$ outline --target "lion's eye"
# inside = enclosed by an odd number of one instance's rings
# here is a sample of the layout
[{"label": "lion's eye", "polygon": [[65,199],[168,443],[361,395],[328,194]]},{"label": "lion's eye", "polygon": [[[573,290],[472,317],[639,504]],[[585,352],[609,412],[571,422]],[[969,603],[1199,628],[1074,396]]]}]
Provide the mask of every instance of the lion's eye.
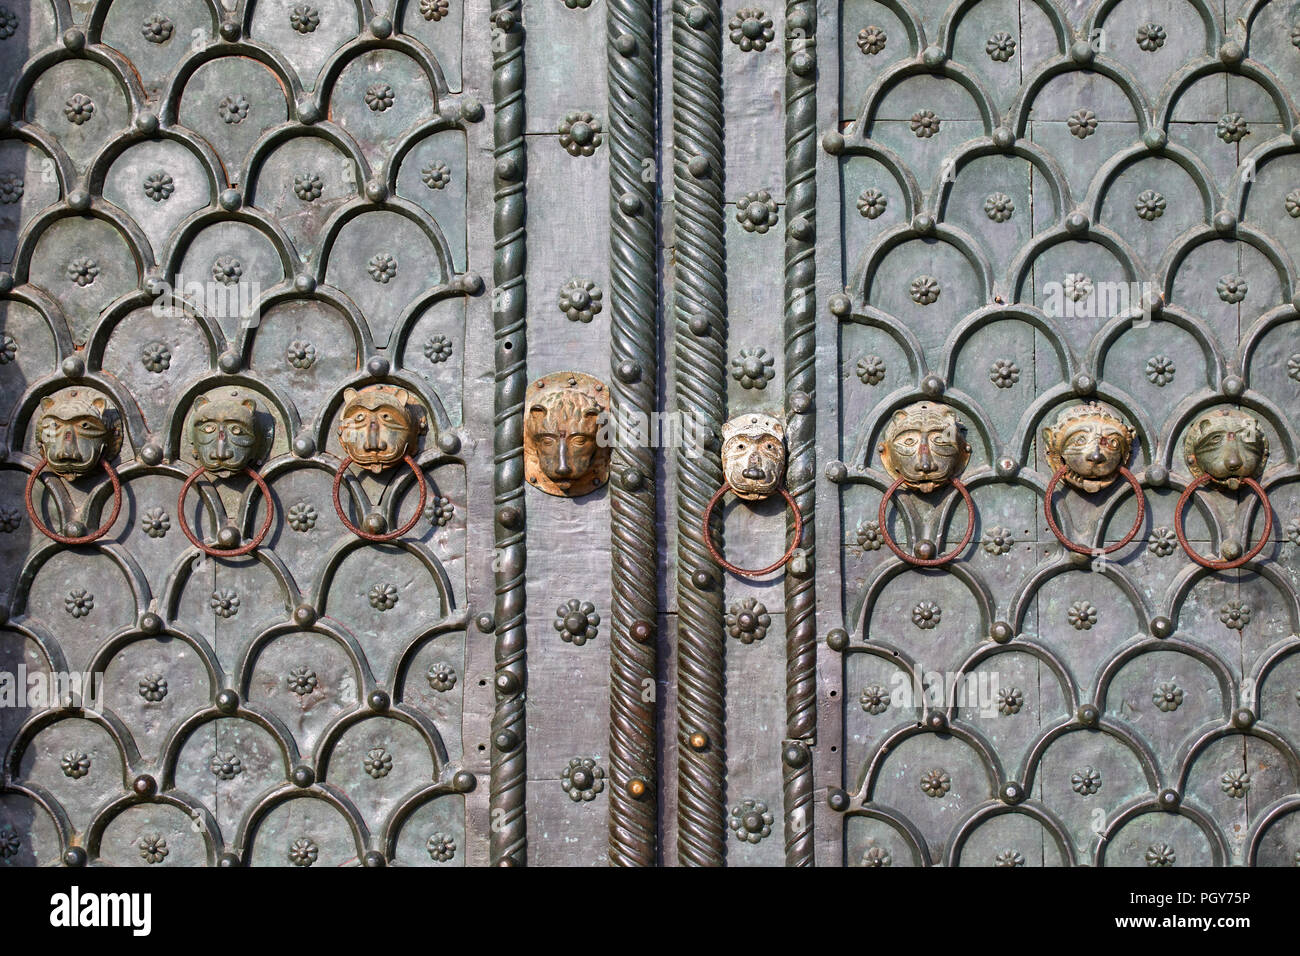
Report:
[{"label": "lion's eye", "polygon": [[743,443],[737,443],[735,446],[735,451],[742,452],[746,450],[746,445]]},{"label": "lion's eye", "polygon": [[585,435],[580,434],[571,436],[570,441],[577,445],[584,445],[588,443],[590,439]]}]

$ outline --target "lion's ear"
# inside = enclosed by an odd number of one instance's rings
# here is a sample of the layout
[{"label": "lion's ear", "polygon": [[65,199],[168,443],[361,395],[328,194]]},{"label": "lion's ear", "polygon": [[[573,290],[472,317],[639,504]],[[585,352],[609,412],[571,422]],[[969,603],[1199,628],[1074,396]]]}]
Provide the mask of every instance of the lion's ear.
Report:
[{"label": "lion's ear", "polygon": [[209,404],[210,400],[206,395],[201,395],[196,398],[193,408],[197,410]]},{"label": "lion's ear", "polygon": [[257,408],[256,402],[251,398],[247,398],[241,401],[241,405],[251,412],[256,412]]},{"label": "lion's ear", "polygon": [[47,396],[41,400],[41,407],[42,411],[48,411],[53,406],[55,402],[54,398],[50,396]]},{"label": "lion's ear", "polygon": [[393,395],[394,400],[399,406],[404,407],[410,404],[410,395],[408,390],[404,388],[398,388]]},{"label": "lion's ear", "polygon": [[105,399],[101,397],[92,398],[91,405],[102,414],[107,409],[107,403]]},{"label": "lion's ear", "polygon": [[1051,449],[1053,445],[1052,429],[1049,427],[1044,427],[1042,431],[1042,439],[1045,451]]},{"label": "lion's ear", "polygon": [[343,395],[344,404],[352,402],[356,397],[358,393],[356,389],[352,388],[345,388]]}]

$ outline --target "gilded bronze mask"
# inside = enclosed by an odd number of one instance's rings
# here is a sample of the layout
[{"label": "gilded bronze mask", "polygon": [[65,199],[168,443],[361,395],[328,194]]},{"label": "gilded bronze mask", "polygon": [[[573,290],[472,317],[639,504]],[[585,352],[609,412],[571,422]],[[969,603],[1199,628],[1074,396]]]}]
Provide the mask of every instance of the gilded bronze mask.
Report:
[{"label": "gilded bronze mask", "polygon": [[1112,484],[1119,475],[1119,469],[1128,464],[1137,432],[1104,405],[1094,402],[1069,407],[1061,411],[1054,424],[1045,428],[1042,433],[1047,461],[1054,472],[1065,468],[1063,479],[1069,485],[1084,492],[1093,493]]},{"label": "gilded bronze mask", "polygon": [[212,474],[227,478],[241,472],[255,460],[261,443],[256,424],[257,403],[250,397],[242,397],[242,392],[232,391],[227,395],[214,399],[201,395],[195,400],[188,430],[195,456],[202,468]]},{"label": "gilded bronze mask", "polygon": [[1186,434],[1184,446],[1185,459],[1193,476],[1198,478],[1205,474],[1231,489],[1236,489],[1245,477],[1257,477],[1263,470],[1269,455],[1268,441],[1257,419],[1238,409],[1221,409],[1202,416],[1193,423]]},{"label": "gilded bronze mask", "polygon": [[386,385],[372,385],[358,390],[349,388],[344,391],[344,401],[338,426],[338,438],[348,456],[358,465],[376,474],[398,462],[415,450],[420,429],[420,419],[411,410],[411,397],[407,389]]},{"label": "gilded bronze mask", "polygon": [[530,384],[524,407],[524,457],[526,478],[530,484],[551,495],[575,497],[589,493],[608,479],[609,445],[605,432],[608,422],[608,390],[603,383],[583,373],[560,372]]},{"label": "gilded bronze mask", "polygon": [[85,475],[97,467],[106,450],[112,455],[120,445],[120,431],[111,426],[107,418],[108,404],[104,398],[91,396],[79,390],[69,390],[59,395],[43,398],[41,405],[42,413],[37,423],[36,440],[49,469],[64,479],[71,479]]},{"label": "gilded bronze mask", "polygon": [[926,401],[921,401],[896,411],[885,428],[879,450],[884,469],[894,479],[901,478],[907,487],[927,494],[961,475],[969,459],[971,448],[965,438],[965,429],[949,406]]},{"label": "gilded bronze mask", "polygon": [[786,460],[783,424],[772,416],[760,414],[745,414],[732,419],[722,426],[722,468],[726,482],[737,496],[749,500],[757,500],[770,496],[778,490],[784,475]]}]

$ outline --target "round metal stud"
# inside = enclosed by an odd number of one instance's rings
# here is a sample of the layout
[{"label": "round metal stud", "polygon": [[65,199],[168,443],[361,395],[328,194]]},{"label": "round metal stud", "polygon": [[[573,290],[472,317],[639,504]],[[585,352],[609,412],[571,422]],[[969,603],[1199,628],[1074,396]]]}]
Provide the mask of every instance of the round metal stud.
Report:
[{"label": "round metal stud", "polygon": [[1242,544],[1234,539],[1231,538],[1224,541],[1220,549],[1220,554],[1223,560],[1231,562],[1238,560],[1241,556],[1244,550]]},{"label": "round metal stud", "polygon": [[375,16],[370,22],[370,31],[377,37],[381,39],[386,39],[393,33],[393,25],[391,20],[384,16]]},{"label": "round metal stud", "polygon": [[628,192],[621,195],[618,200],[620,210],[626,215],[637,215],[643,210],[643,204],[641,198],[633,193]]},{"label": "round metal stud", "polygon": [[497,513],[497,522],[507,529],[517,529],[523,524],[523,513],[516,507],[511,505],[507,505],[500,508]]},{"label": "round metal stud", "polygon": [[321,111],[313,101],[305,99],[298,105],[298,118],[300,122],[306,125],[312,125],[318,122],[321,118]]},{"label": "round metal stud", "polygon": [[711,166],[707,157],[701,156],[695,156],[690,159],[687,165],[688,170],[693,177],[697,178],[702,178],[709,174]]},{"label": "round metal stud", "polygon": [[844,812],[849,808],[850,802],[849,796],[844,790],[837,788],[832,788],[828,791],[827,798],[827,804],[833,811],[840,812]]},{"label": "round metal stud", "polygon": [[913,217],[912,222],[912,227],[915,232],[922,235],[929,235],[935,230],[935,221],[932,215],[922,213]]},{"label": "round metal stud", "polygon": [[467,793],[473,791],[477,785],[477,780],[474,774],[470,772],[462,770],[457,772],[452,779],[452,786],[455,791],[459,793]]},{"label": "round metal stud", "polygon": [[1159,616],[1152,619],[1150,629],[1153,636],[1161,639],[1166,638],[1172,634],[1174,629],[1174,624],[1170,618],[1163,616]]},{"label": "round metal stud", "polygon": [[1241,63],[1245,56],[1245,52],[1240,43],[1234,40],[1229,40],[1220,47],[1219,54],[1220,60],[1226,65],[1235,66]]},{"label": "round metal stud", "polygon": [[801,741],[790,741],[783,747],[782,758],[785,764],[792,768],[799,768],[805,766],[808,762],[810,755],[807,745]]},{"label": "round metal stud", "polygon": [[642,369],[639,363],[630,360],[626,360],[619,363],[616,368],[616,375],[620,381],[630,384],[640,380],[642,373]]},{"label": "round metal stud", "polygon": [[162,462],[163,458],[163,449],[158,443],[150,441],[143,445],[140,450],[140,460],[145,464],[149,466],[156,466]]},{"label": "round metal stud", "polygon": [[1256,717],[1251,709],[1243,707],[1234,711],[1232,718],[1233,726],[1239,729],[1248,729],[1255,723]]},{"label": "round metal stud", "polygon": [[69,207],[75,211],[83,212],[89,209],[91,205],[91,197],[87,191],[80,189],[75,189],[68,193],[67,198],[67,203]]},{"label": "round metal stud", "polygon": [[293,769],[291,776],[292,781],[294,785],[300,788],[306,788],[312,786],[315,781],[315,775],[314,771],[311,767],[304,765],[299,765]]},{"label": "round metal stud", "polygon": [[372,850],[366,852],[363,857],[363,866],[367,868],[384,868],[387,862],[382,853]]},{"label": "round metal stud", "polygon": [[648,787],[646,781],[640,778],[631,778],[626,785],[626,791],[631,798],[636,799],[641,799],[648,791]]},{"label": "round metal stud", "polygon": [[639,620],[633,622],[629,629],[629,634],[632,639],[639,643],[644,644],[648,643],[654,638],[654,627],[649,621]]},{"label": "round metal stud", "polygon": [[221,23],[219,30],[220,35],[225,41],[232,42],[237,41],[240,37],[241,31],[238,23],[233,21],[225,21]]},{"label": "round metal stud", "polygon": [[845,140],[843,135],[837,131],[831,131],[824,134],[822,141],[822,145],[825,152],[831,155],[838,155],[843,152],[845,145]]},{"label": "round metal stud", "polygon": [[232,689],[225,689],[217,694],[215,701],[217,709],[223,713],[230,714],[238,710],[240,701],[238,693]]},{"label": "round metal stud", "polygon": [[1150,151],[1159,151],[1164,149],[1168,142],[1168,138],[1167,133],[1162,129],[1156,128],[1152,128],[1147,130],[1143,137],[1144,143]]},{"label": "round metal stud", "polygon": [[85,367],[84,362],[81,357],[75,355],[65,358],[61,364],[61,370],[64,376],[74,379],[82,377],[85,372]]},{"label": "round metal stud", "polygon": [[242,364],[238,353],[231,351],[225,351],[219,357],[218,362],[218,366],[221,371],[227,374],[236,374],[240,369]]},{"label": "round metal stud", "polygon": [[219,198],[219,203],[224,210],[231,211],[238,210],[242,204],[242,196],[238,190],[231,188],[221,191]]},{"label": "round metal stud", "polygon": [[315,609],[311,605],[303,603],[297,606],[293,612],[293,620],[296,625],[303,628],[309,627],[313,625],[317,619],[317,614]]},{"label": "round metal stud", "polygon": [[1169,473],[1166,467],[1158,463],[1150,466],[1146,471],[1144,475],[1144,480],[1146,484],[1152,487],[1163,487],[1169,481]]},{"label": "round metal stud", "polygon": [[920,386],[922,393],[929,397],[937,397],[943,394],[946,386],[942,377],[934,374],[928,374],[923,378]]},{"label": "round metal stud", "polygon": [[80,538],[85,536],[89,530],[83,522],[74,519],[65,524],[63,530],[63,534],[68,537],[75,538]]},{"label": "round metal stud", "polygon": [[644,481],[644,477],[640,469],[633,467],[626,468],[620,477],[620,483],[625,490],[632,491],[636,491],[643,487]]},{"label": "round metal stud", "polygon": [[463,118],[471,122],[479,122],[485,117],[485,110],[483,104],[475,98],[467,98],[461,104],[460,111]]},{"label": "round metal stud", "polygon": [[1005,456],[998,459],[995,466],[997,475],[1005,480],[1014,477],[1018,472],[1021,466],[1013,459]]},{"label": "round metal stud", "polygon": [[387,529],[387,520],[382,514],[371,512],[365,516],[362,522],[362,526],[363,530],[372,535],[382,535]]},{"label": "round metal stud", "polygon": [[455,455],[461,450],[461,439],[457,433],[450,431],[444,431],[439,434],[437,442],[439,449],[443,454],[450,455]]},{"label": "round metal stud", "polygon": [[1096,389],[1096,381],[1094,377],[1087,373],[1081,372],[1074,377],[1072,381],[1072,388],[1076,395],[1083,396],[1091,395]]},{"label": "round metal stud", "polygon": [[1100,713],[1098,709],[1094,704],[1082,704],[1078,709],[1077,714],[1077,718],[1082,725],[1091,727],[1096,726],[1100,718]]},{"label": "round metal stud", "polygon": [[499,751],[507,753],[512,751],[519,745],[520,741],[518,735],[512,730],[506,729],[497,733],[493,739],[493,744]]},{"label": "round metal stud", "polygon": [[925,561],[932,560],[938,553],[938,549],[934,541],[927,539],[919,539],[915,544],[913,550],[914,556]]},{"label": "round metal stud", "polygon": [[521,685],[517,675],[509,671],[502,671],[496,675],[494,682],[496,690],[501,696],[508,697],[512,696],[518,693]]},{"label": "round metal stud", "polygon": [[79,846],[72,846],[65,851],[62,858],[65,866],[70,867],[82,867],[86,865],[88,858],[85,849]]},{"label": "round metal stud", "polygon": [[381,356],[374,356],[367,361],[366,368],[367,374],[373,377],[383,377],[388,375],[391,367],[389,360]]},{"label": "round metal stud", "polygon": [[925,723],[927,728],[931,731],[941,733],[947,731],[948,727],[948,721],[944,713],[937,711],[933,711],[927,717]]},{"label": "round metal stud", "polygon": [[1022,785],[1014,781],[1009,781],[1003,785],[1000,791],[1000,797],[1007,805],[1015,805],[1022,801],[1024,797],[1024,791]]},{"label": "round metal stud", "polygon": [[945,51],[940,47],[931,45],[923,51],[922,58],[925,65],[933,69],[942,66],[947,58]]},{"label": "round metal stud", "polygon": [[221,868],[236,868],[241,866],[241,861],[239,856],[232,852],[225,852],[219,857],[218,866]]},{"label": "round metal stud", "polygon": [[389,694],[385,691],[381,689],[376,689],[369,694],[368,699],[368,704],[372,711],[379,713],[386,712],[389,708],[391,704],[391,699]]},{"label": "round metal stud", "polygon": [[827,645],[832,651],[841,652],[849,645],[849,636],[846,630],[842,628],[836,628],[831,630],[827,633],[826,640]]},{"label": "round metal stud", "polygon": [[615,49],[623,56],[631,56],[635,54],[637,49],[636,39],[632,35],[625,33],[621,33],[616,38],[614,42]]},{"label": "round metal stud", "polygon": [[699,569],[692,573],[691,579],[693,586],[699,590],[708,590],[714,585],[714,578],[707,570]]},{"label": "round metal stud", "polygon": [[295,438],[292,444],[292,451],[296,458],[303,459],[307,459],[312,457],[316,451],[316,447],[313,438],[307,435],[300,435]]},{"label": "round metal stud", "polygon": [[1222,391],[1226,396],[1234,398],[1241,396],[1245,389],[1245,384],[1242,378],[1236,375],[1229,375],[1224,377],[1221,384]]},{"label": "round metal stud", "polygon": [[485,612],[477,616],[475,620],[476,627],[483,633],[490,633],[494,631],[496,626],[494,616],[490,613]]},{"label": "round metal stud", "polygon": [[159,615],[153,612],[146,612],[140,616],[138,625],[141,632],[152,636],[161,633],[163,626],[163,620]]},{"label": "round metal stud", "polygon": [[1071,58],[1078,64],[1087,64],[1094,58],[1095,52],[1091,43],[1085,39],[1078,39],[1072,45],[1070,51]]},{"label": "round metal stud", "polygon": [[228,525],[222,527],[218,532],[216,538],[218,547],[223,550],[231,550],[236,548],[240,545],[241,539],[241,535],[237,528]]},{"label": "round metal stud", "polygon": [[1088,217],[1082,212],[1076,211],[1069,214],[1066,219],[1065,224],[1067,231],[1073,234],[1080,234],[1086,232],[1090,225]]},{"label": "round metal stud", "polygon": [[993,141],[996,147],[1002,150],[1009,150],[1014,146],[1016,139],[1014,131],[1007,127],[997,127],[993,133]]},{"label": "round metal stud", "polygon": [[687,742],[690,748],[698,752],[703,750],[709,746],[709,737],[705,734],[698,731],[689,735]]},{"label": "round metal stud", "polygon": [[688,322],[688,327],[693,334],[698,337],[703,337],[709,334],[711,330],[711,325],[706,317],[699,315],[693,315]]},{"label": "round metal stud", "polygon": [[136,129],[141,133],[147,135],[151,135],[157,131],[159,126],[159,121],[157,115],[151,111],[141,111],[135,121]]},{"label": "round metal stud", "polygon": [[1236,217],[1232,213],[1225,211],[1219,211],[1214,217],[1214,226],[1217,231],[1222,234],[1231,234],[1236,229],[1237,223]]},{"label": "round metal stud", "polygon": [[1168,788],[1160,792],[1158,802],[1162,810],[1171,811],[1176,810],[1181,802],[1181,795],[1174,789]]},{"label": "round metal stud", "polygon": [[791,237],[797,240],[804,241],[810,241],[814,232],[812,224],[806,217],[801,216],[797,216],[790,220],[788,227],[788,232]]},{"label": "round metal stud", "polygon": [[382,203],[388,198],[388,188],[381,180],[371,180],[366,183],[365,190],[366,195],[369,200],[375,203]]},{"label": "round metal stud", "polygon": [[301,294],[309,294],[315,290],[317,284],[315,278],[308,274],[304,273],[298,273],[294,279],[294,287],[297,292]]},{"label": "round metal stud", "polygon": [[84,48],[86,39],[85,34],[79,29],[71,28],[63,32],[62,40],[66,48],[72,51],[79,51]]},{"label": "round metal stud", "polygon": [[132,790],[137,796],[145,798],[152,797],[157,791],[157,783],[154,777],[148,774],[141,774],[134,779],[132,786]]},{"label": "round metal stud", "polygon": [[852,302],[849,296],[843,293],[837,293],[830,296],[828,303],[828,309],[833,315],[840,316],[846,316],[850,314],[852,310]]},{"label": "round metal stud", "polygon": [[990,630],[991,639],[995,642],[1001,644],[1010,641],[1014,634],[1014,630],[1008,622],[1002,621],[998,621],[993,624]]}]

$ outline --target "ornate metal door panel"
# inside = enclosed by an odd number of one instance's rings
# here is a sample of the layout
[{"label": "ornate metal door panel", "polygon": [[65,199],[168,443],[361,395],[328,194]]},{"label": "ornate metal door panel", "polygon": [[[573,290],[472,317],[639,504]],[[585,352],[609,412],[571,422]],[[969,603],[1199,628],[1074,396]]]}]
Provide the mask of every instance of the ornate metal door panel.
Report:
[{"label": "ornate metal door panel", "polygon": [[[821,45],[820,286],[846,285],[827,302],[839,335],[819,342],[824,409],[819,441],[832,491],[822,496],[821,534],[842,543],[842,588],[822,611],[839,658],[822,661],[824,684],[841,690],[843,762],[819,747],[820,767],[843,770],[843,789],[832,789],[823,845],[846,865],[1289,864],[1297,853],[1296,491],[1292,441],[1299,402],[1294,294],[1297,208],[1286,198],[1300,180],[1294,95],[1300,53],[1295,4],[1162,2],[908,4],[851,0],[839,10],[836,48]],[[890,432],[899,410],[920,399],[950,407],[966,430],[971,517],[951,486],[926,495],[899,490],[883,523],[881,442],[947,441],[915,411]],[[1275,516],[1271,530],[1250,493],[1200,488],[1186,519],[1186,546],[1239,568],[1222,571],[1194,564],[1175,534],[1194,462],[1235,428],[1248,440],[1232,456],[1272,449],[1261,478]],[[1134,427],[1132,479],[1100,488],[1049,484],[1062,459],[1049,460],[1049,440],[1127,451],[1123,422]],[[909,563],[955,547],[967,532],[974,543],[939,568]],[[1244,416],[1198,421],[1219,409],[1240,409]],[[1110,411],[1067,412],[1090,401]],[[1259,557],[1240,563],[1263,534]]]},{"label": "ornate metal door panel", "polygon": [[1300,62],[1300,11],[1294,4],[1121,0],[1092,7],[988,0],[951,6],[848,0],[840,8],[623,0],[182,0],[0,0],[0,57],[10,81],[0,113],[0,731],[0,863],[86,865],[778,865],[1292,863],[1300,846],[1296,446],[1300,165],[1294,88]]}]

